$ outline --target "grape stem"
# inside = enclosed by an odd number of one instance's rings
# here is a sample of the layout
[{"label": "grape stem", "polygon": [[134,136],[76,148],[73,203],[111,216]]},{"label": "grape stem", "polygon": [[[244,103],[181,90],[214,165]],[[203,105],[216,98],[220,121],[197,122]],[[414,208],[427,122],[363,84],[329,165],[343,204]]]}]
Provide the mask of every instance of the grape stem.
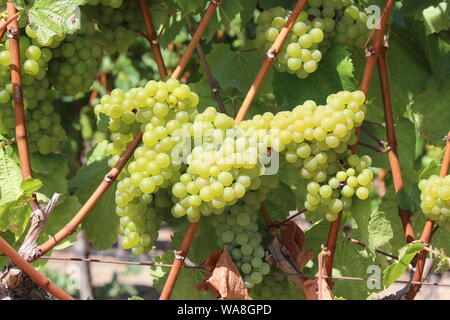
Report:
[{"label": "grape stem", "polygon": [[384,141],[383,141],[377,137],[365,127],[363,126],[361,126],[362,131],[363,131],[371,138],[381,147],[384,148],[386,147],[388,143]]},{"label": "grape stem", "polygon": [[163,60],[159,43],[157,35],[154,28],[150,10],[148,6],[147,0],[140,0],[140,6],[146,30],[146,36],[151,46],[154,58],[157,64],[158,69],[162,80],[167,76],[167,72],[165,64]]},{"label": "grape stem", "polygon": [[330,251],[328,251],[322,244],[322,251],[319,253],[318,258],[318,300],[324,300],[323,295],[323,280],[325,275],[324,272],[324,265],[323,267],[324,261],[324,257],[328,256],[330,255]]},{"label": "grape stem", "polygon": [[0,236],[0,251],[7,255],[13,263],[26,273],[37,285],[51,294],[57,298],[61,300],[74,300],[74,298],[52,283],[52,282],[39,272],[28,262],[23,258]]},{"label": "grape stem", "polygon": [[[375,249],[375,253],[376,252],[380,254],[391,258],[397,260],[399,260],[398,256],[393,255],[384,251],[377,249]],[[348,237],[347,240],[352,243],[358,245],[362,247],[366,247],[366,245],[358,240]]]},{"label": "grape stem", "polygon": [[[197,54],[206,74],[212,93],[216,100],[219,108],[222,113],[227,114],[224,103],[221,96],[219,87],[217,82],[213,75],[210,67],[207,61],[202,48],[200,41],[197,45]],[[192,22],[190,18],[186,18],[187,23],[191,34],[194,35],[195,31],[194,31]]]},{"label": "grape stem", "polygon": [[273,63],[280,50],[297,19],[300,13],[308,2],[307,0],[298,0],[289,18],[280,32],[274,43],[272,45],[267,52],[266,56],[245,98],[240,108],[235,120],[237,124],[243,121],[251,107],[252,103],[264,80],[266,75]]},{"label": "grape stem", "polygon": [[391,149],[390,147],[386,147],[382,148],[382,147],[375,146],[361,142],[358,142],[358,144],[374,151],[380,153],[385,154],[383,153],[388,153]]},{"label": "grape stem", "polygon": [[[388,24],[388,20],[396,0],[386,0],[380,20],[379,29],[374,32],[374,37],[373,46],[369,48],[366,48],[366,61],[363,76],[360,85],[360,89],[367,97],[373,74],[378,57],[381,52],[384,52],[383,39]],[[330,226],[326,246],[330,253],[331,254],[325,257],[325,268],[329,286],[332,288],[333,283],[331,281],[336,243],[340,226],[340,222],[342,218],[342,212],[340,212],[337,219],[330,224]],[[352,154],[356,154],[358,142],[351,147]],[[362,128],[361,127],[357,127],[355,133],[358,138]]]},{"label": "grape stem", "polygon": [[[423,281],[422,277],[424,270],[427,254],[427,250],[422,250],[418,255],[416,266],[416,270],[413,277],[413,281],[417,283],[412,285],[409,291],[406,296],[406,300],[413,300],[417,294],[420,290],[421,286],[420,282]],[[447,140],[444,156],[441,167],[439,177],[444,178],[448,174],[450,163],[450,130],[446,138],[446,142]],[[435,231],[434,227],[435,223],[432,219],[427,219],[424,226],[421,234],[420,241],[427,245],[430,243],[432,238]]]},{"label": "grape stem", "polygon": [[[23,179],[28,179],[32,177],[32,173],[29,154],[27,138],[27,132],[25,118],[23,98],[23,91],[21,74],[20,53],[19,28],[17,19],[13,18],[7,26],[8,34],[9,32],[10,58],[11,79],[13,90],[13,96],[15,120],[16,125],[15,130],[19,156],[20,166]],[[17,15],[17,10],[12,2],[7,2],[7,9],[8,17],[13,17]],[[33,211],[37,210],[40,207],[34,194],[30,202]]]}]

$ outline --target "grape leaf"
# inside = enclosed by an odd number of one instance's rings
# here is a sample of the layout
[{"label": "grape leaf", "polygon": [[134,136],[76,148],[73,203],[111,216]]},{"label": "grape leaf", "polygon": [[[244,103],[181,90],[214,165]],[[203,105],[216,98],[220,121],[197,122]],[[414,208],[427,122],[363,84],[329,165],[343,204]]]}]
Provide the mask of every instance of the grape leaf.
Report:
[{"label": "grape leaf", "polygon": [[431,160],[427,165],[421,172],[419,175],[419,179],[428,179],[430,176],[439,174],[440,168],[437,164],[435,160]]},{"label": "grape leaf", "polygon": [[5,149],[1,147],[0,152],[0,205],[15,200],[23,193],[20,186],[22,179],[21,171],[19,167],[7,153]]},{"label": "grape leaf", "polygon": [[[216,44],[211,52],[206,57],[215,78],[222,88],[232,87],[245,94],[249,88],[255,77],[263,60],[263,57],[259,51],[231,51],[229,44]],[[271,83],[272,73],[269,71],[260,89],[259,94],[266,93],[271,91]]]},{"label": "grape leaf", "polygon": [[32,7],[29,9],[28,13],[29,25],[36,33],[38,41],[43,42],[48,42],[48,40],[54,36],[61,36],[66,33],[70,34],[75,32],[80,26],[80,16],[79,6],[84,4],[85,0],[35,0]]},{"label": "grape leaf", "polygon": [[450,112],[448,112],[448,102],[450,98],[450,85],[447,76],[446,84],[441,88],[434,84],[429,86],[427,90],[421,93],[416,95],[412,109],[418,119],[418,124],[421,135],[427,142],[436,145],[442,145],[443,138],[446,136],[449,131],[450,116]]},{"label": "grape leaf", "polygon": [[286,72],[275,72],[273,80],[274,93],[279,104],[289,105],[291,109],[309,99],[316,101],[318,103],[325,103],[326,98],[329,94],[337,92],[341,90],[354,90],[356,83],[353,74],[353,64],[350,58],[350,53],[343,46],[335,46],[325,54],[317,70],[305,79],[300,79],[294,75],[291,75]]},{"label": "grape leaf", "polygon": [[[213,227],[210,222],[210,219],[207,217],[203,219],[198,228],[190,249],[188,257],[191,261],[197,264],[200,264],[206,261],[211,253],[216,250],[220,249],[217,244],[217,239],[216,234]],[[173,250],[178,250],[180,246],[189,224],[187,220],[178,226],[177,229],[172,238],[171,246]]]},{"label": "grape leaf", "polygon": [[437,33],[443,30],[447,30],[450,26],[450,10],[448,6],[448,1],[441,1],[439,4],[431,6],[422,11],[423,17],[427,31],[427,34]]},{"label": "grape leaf", "polygon": [[[376,201],[354,199],[351,211],[359,230],[360,238],[356,240],[359,240],[364,243],[373,255],[376,249],[383,249],[387,251],[391,249],[389,242],[393,236],[393,231],[389,220],[386,219],[386,213],[380,210]],[[388,210],[397,210],[393,207]]]},{"label": "grape leaf", "polygon": [[264,203],[272,219],[279,222],[282,221],[288,217],[290,211],[295,211],[297,208],[296,197],[290,187],[284,183],[281,182],[277,188],[269,192],[266,199]]},{"label": "grape leaf", "polygon": [[[212,300],[216,298],[210,293],[206,291],[200,291],[193,289],[196,285],[203,281],[204,277],[204,272],[197,269],[184,268],[180,270],[179,276],[172,293],[171,299],[176,300]],[[153,284],[154,288],[161,292],[167,279],[170,269],[165,267],[158,267],[151,267],[151,274],[154,279]],[[174,260],[174,253],[170,251],[156,258],[155,262],[159,264],[172,264]]]},{"label": "grape leaf", "polygon": [[187,15],[199,9],[205,8],[206,0],[175,0],[173,1],[179,5],[179,6],[183,11],[185,15]]},{"label": "grape leaf", "polygon": [[416,254],[423,250],[425,244],[418,242],[415,242],[408,244],[399,251],[399,260],[395,262],[383,271],[383,283],[386,289],[390,286],[401,276],[402,276],[409,264]]},{"label": "grape leaf", "polygon": [[240,11],[241,21],[241,25],[244,26],[253,18],[253,14],[256,8],[258,1],[259,0],[240,0],[242,8],[244,9]]},{"label": "grape leaf", "polygon": [[[49,155],[45,156],[38,157],[31,159],[39,159],[34,165],[32,160],[33,176],[39,179],[43,182],[43,186],[39,192],[49,198],[55,193],[67,194],[68,190],[68,185],[67,176],[69,172],[69,167],[67,161],[61,157],[54,155]],[[48,163],[48,167],[45,167],[45,163]]]},{"label": "grape leaf", "polygon": [[232,22],[235,17],[244,9],[241,5],[240,0],[226,0],[221,2],[220,6],[218,8],[216,14],[212,18],[208,26],[203,35],[204,39],[211,39],[215,33],[216,34],[218,30],[229,30]]},{"label": "grape leaf", "polygon": [[[86,231],[86,235],[96,248],[102,250],[109,248],[117,241],[117,227],[119,222],[119,218],[115,213],[115,202],[114,197],[116,184],[115,182],[103,196],[90,213],[84,220],[82,224],[82,229]],[[105,148],[106,142],[98,144],[91,154],[84,166],[79,169],[77,173],[69,182],[70,189],[76,190],[75,194],[82,203],[86,202],[101,181],[100,179],[108,173],[109,169],[107,162]]]}]

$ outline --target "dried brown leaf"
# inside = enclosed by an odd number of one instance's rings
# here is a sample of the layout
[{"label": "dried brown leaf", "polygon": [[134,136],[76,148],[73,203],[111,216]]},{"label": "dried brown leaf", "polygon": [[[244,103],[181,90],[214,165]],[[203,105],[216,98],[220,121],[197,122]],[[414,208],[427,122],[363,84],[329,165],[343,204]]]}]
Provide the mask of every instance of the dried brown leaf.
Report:
[{"label": "dried brown leaf", "polygon": [[[303,292],[307,300],[318,300],[318,298],[319,284],[318,286],[319,279],[315,279],[313,280],[308,280],[304,281],[303,286]],[[333,300],[333,296],[331,292],[331,290],[325,278],[320,279],[322,282],[322,294],[323,300]]]},{"label": "dried brown leaf", "polygon": [[305,240],[304,233],[298,226],[295,222],[291,221],[286,221],[279,227],[280,233],[280,242],[288,251],[293,261],[298,268],[301,269],[311,260],[313,256],[313,250],[306,251],[300,250],[303,246]]},{"label": "dried brown leaf", "polygon": [[218,299],[227,300],[251,300],[242,278],[227,249],[213,252],[206,262],[204,264],[205,269],[208,271],[204,281],[195,287],[197,290],[208,290],[215,294]]}]

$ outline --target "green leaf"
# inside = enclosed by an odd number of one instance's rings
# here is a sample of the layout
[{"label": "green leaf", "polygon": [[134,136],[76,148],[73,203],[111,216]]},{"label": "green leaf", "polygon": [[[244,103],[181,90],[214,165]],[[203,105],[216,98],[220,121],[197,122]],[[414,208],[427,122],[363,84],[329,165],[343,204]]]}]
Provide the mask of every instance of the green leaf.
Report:
[{"label": "green leaf", "polygon": [[243,9],[240,13],[241,17],[241,25],[244,26],[252,19],[257,6],[258,0],[240,0]]},{"label": "green leaf", "polygon": [[234,19],[243,9],[239,0],[227,0],[221,2],[220,7],[216,10],[216,14],[212,18],[203,36],[203,37],[207,39],[211,39],[215,33],[219,30],[229,30],[231,23]]},{"label": "green leaf", "polygon": [[364,243],[373,255],[376,249],[383,249],[390,250],[389,242],[393,237],[393,231],[390,222],[386,217],[386,213],[380,210],[376,201],[364,200],[355,199],[353,203],[351,210],[350,210],[357,224],[360,238],[356,239]]},{"label": "green leaf", "polygon": [[419,242],[414,242],[409,244],[408,244],[399,251],[399,260],[395,262],[390,266],[383,271],[383,283],[386,288],[390,287],[397,279],[401,277],[407,268],[411,261],[416,255],[418,253],[424,249],[424,244]]},{"label": "green leaf", "polygon": [[[182,268],[172,293],[171,298],[173,300],[211,300],[215,299],[213,295],[207,291],[199,291],[193,288],[203,281],[205,276],[205,272],[197,269]],[[154,279],[153,282],[153,287],[161,292],[166,281],[170,268],[162,267],[152,267],[151,274]],[[155,258],[155,262],[159,264],[172,264],[174,260],[174,253],[170,251],[161,256]]]},{"label": "green leaf", "polygon": [[353,76],[353,64],[350,58],[350,53],[342,46],[335,46],[325,54],[316,72],[312,73],[307,79],[300,79],[294,75],[291,75],[286,72],[275,72],[273,80],[274,93],[279,104],[289,105],[291,109],[309,99],[316,101],[318,103],[325,103],[326,98],[329,94],[344,90],[352,90],[356,89],[356,82]]},{"label": "green leaf", "polygon": [[[214,229],[210,222],[210,218],[206,217],[202,221],[198,228],[191,247],[188,257],[192,262],[199,265],[205,262],[211,253],[215,251],[220,249],[217,244],[216,232],[210,232],[214,230]],[[180,246],[189,224],[187,220],[177,227],[177,230],[174,234],[172,238],[171,246],[174,250],[178,250]]]},{"label": "green leaf", "polygon": [[174,0],[174,1],[183,11],[185,15],[188,15],[193,12],[204,8],[206,3],[206,0]]},{"label": "green leaf", "polygon": [[8,202],[16,200],[22,193],[20,185],[22,181],[21,171],[19,167],[6,152],[4,148],[0,148],[0,205]]},{"label": "green leaf", "polygon": [[31,27],[36,33],[38,41],[42,42],[46,42],[54,36],[61,36],[66,33],[70,34],[75,32],[80,27],[79,8],[80,5],[84,4],[85,0],[35,0],[30,10],[29,8],[28,15],[29,23]]},{"label": "green leaf", "polygon": [[281,182],[277,188],[269,192],[266,199],[264,203],[271,217],[275,221],[282,221],[288,217],[290,211],[294,211],[297,209],[296,196],[289,186]]},{"label": "green leaf", "polygon": [[425,25],[427,30],[427,34],[437,33],[443,30],[447,30],[450,26],[450,12],[447,1],[442,1],[438,4],[427,8],[422,12]]},{"label": "green leaf", "polygon": [[450,116],[450,112],[448,112],[448,102],[450,99],[450,83],[447,76],[444,86],[440,88],[435,84],[429,86],[426,91],[416,95],[412,109],[417,119],[420,132],[422,137],[428,142],[435,145],[442,145],[443,139],[447,134],[449,130]]},{"label": "green leaf", "polygon": [[144,300],[144,298],[137,296],[133,296],[129,298],[127,299],[129,300]]},{"label": "green leaf", "polygon": [[0,205],[0,230],[5,231],[9,230],[13,232],[16,236],[20,236],[23,232],[26,225],[31,214],[31,208],[25,200],[21,196],[19,199],[8,202]]},{"label": "green leaf", "polygon": [[43,183],[38,179],[34,179],[30,178],[26,180],[23,180],[21,183],[21,188],[24,193],[31,196],[33,192],[35,192],[39,190],[43,185]]},{"label": "green leaf", "polygon": [[[116,183],[113,183],[107,191],[84,220],[82,224],[82,229],[86,231],[87,238],[92,242],[93,246],[100,250],[104,250],[110,248],[117,240],[117,227],[119,223],[119,218],[115,212],[115,195]],[[85,165],[79,169],[77,173],[69,182],[70,189],[76,189],[75,194],[82,203],[85,203],[96,189],[104,176],[109,172],[107,154],[104,149],[107,142],[96,145]]]},{"label": "green leaf", "polygon": [[400,208],[401,208],[410,212],[418,212],[420,209],[420,197],[421,193],[419,189],[417,184],[414,184],[411,191],[409,192],[405,191],[405,189],[401,189],[397,194],[397,197]]},{"label": "green leaf", "polygon": [[420,181],[421,180],[424,179],[428,179],[430,176],[439,174],[440,168],[437,164],[435,160],[431,160],[427,165],[421,172],[419,176]]},{"label": "green leaf", "polygon": [[[257,73],[264,58],[259,51],[231,51],[229,44],[216,44],[211,52],[206,57],[215,78],[222,88],[232,87],[238,90],[243,94],[247,92]],[[272,91],[271,90],[272,72],[269,71],[263,83],[259,92],[260,94]]]}]

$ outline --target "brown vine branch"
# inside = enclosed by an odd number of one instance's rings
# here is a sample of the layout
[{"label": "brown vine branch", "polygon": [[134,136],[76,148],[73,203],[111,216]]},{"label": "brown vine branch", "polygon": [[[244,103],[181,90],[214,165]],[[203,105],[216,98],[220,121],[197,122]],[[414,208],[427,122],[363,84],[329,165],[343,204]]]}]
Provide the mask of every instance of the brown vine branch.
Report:
[{"label": "brown vine branch", "polygon": [[387,142],[383,141],[377,137],[369,130],[363,125],[361,127],[362,131],[363,131],[373,140],[381,147],[384,148],[387,146]]},{"label": "brown vine branch", "polygon": [[[21,74],[20,51],[20,43],[19,39],[20,33],[17,19],[13,18],[7,26],[7,28],[9,35],[11,79],[13,91],[13,96],[15,120],[16,124],[15,128],[16,138],[18,149],[20,166],[23,179],[28,179],[32,177],[32,173],[29,155],[25,117],[23,97],[23,91]],[[7,11],[8,17],[13,17],[17,15],[17,10],[12,2],[7,2]],[[30,201],[30,204],[33,211],[39,208],[39,205],[34,195]]]},{"label": "brown vine branch", "polygon": [[171,78],[178,79],[181,75],[198,44],[200,39],[214,14],[216,9],[220,4],[222,0],[211,0],[209,5],[193,36],[187,48],[178,65],[171,76]]},{"label": "brown vine branch", "polygon": [[324,257],[325,263],[324,268],[327,276],[327,280],[328,284],[331,289],[333,288],[333,283],[331,279],[334,260],[334,255],[335,253],[337,240],[342,217],[342,212],[340,212],[336,220],[330,223],[330,226],[327,238],[326,247],[329,253],[329,254]]},{"label": "brown vine branch", "polygon": [[179,251],[175,252],[175,258],[173,264],[166,281],[163,289],[161,293],[160,300],[169,300],[174,287],[177,280],[180,272],[184,264],[184,261],[187,256],[192,243],[194,237],[199,225],[201,220],[198,220],[197,222],[189,224],[188,229],[182,240],[181,246]]},{"label": "brown vine branch", "polygon": [[380,153],[384,154],[389,152],[390,148],[384,148],[376,146],[375,146],[361,142],[357,142],[359,143],[357,144],[372,150],[378,153]]},{"label": "brown vine branch", "polygon": [[40,273],[28,262],[23,258],[0,236],[0,251],[9,257],[13,263],[26,273],[38,286],[50,293],[57,298],[61,300],[74,300],[74,298],[69,295],[65,292],[56,286],[48,279]]},{"label": "brown vine branch", "polygon": [[7,19],[6,21],[1,22],[0,27],[0,39],[2,39],[6,31],[8,26],[11,22],[19,17],[20,13],[19,12],[15,12],[17,13]]},{"label": "brown vine branch", "polygon": [[298,0],[295,7],[290,16],[288,20],[280,32],[277,38],[268,51],[267,50],[266,56],[248,92],[236,117],[236,123],[242,122],[246,116],[251,106],[253,101],[263,82],[266,75],[285,41],[288,34],[291,30],[297,19],[300,13],[303,9],[307,3],[307,0]]},{"label": "brown vine branch", "polygon": [[[424,271],[427,253],[427,250],[422,250],[418,255],[416,266],[416,270],[413,277],[413,281],[420,283],[418,284],[412,285],[406,297],[407,300],[413,300],[419,291],[421,287],[420,282],[423,280],[422,277]],[[439,176],[442,178],[448,174],[450,163],[450,130],[446,138],[446,142],[447,140],[445,151]],[[424,226],[421,234],[420,241],[427,245],[431,242],[432,237],[434,233],[434,226],[435,222],[431,219],[427,219]]]},{"label": "brown vine branch", "polygon": [[148,6],[147,0],[140,0],[140,4],[141,12],[143,17],[146,30],[146,37],[150,43],[152,51],[162,80],[167,76],[167,72],[165,64],[162,57],[161,50],[159,45],[158,36],[155,31],[151,15],[150,10]]},{"label": "brown vine branch", "polygon": [[[217,82],[213,75],[210,67],[207,61],[200,43],[198,43],[197,48],[197,53],[199,57],[201,63],[203,67],[213,94],[217,102],[219,108],[222,113],[227,114],[224,103],[221,96],[219,87]],[[191,19],[187,18],[186,20],[191,34],[193,35],[195,32],[192,25]]]},{"label": "brown vine branch", "polygon": [[[393,111],[390,93],[387,69],[386,57],[384,53],[378,56],[378,68],[382,94],[386,127],[386,131],[388,140],[388,156],[391,168],[395,191],[397,193],[404,188],[403,181],[397,148],[397,142],[395,130]],[[402,222],[405,238],[407,243],[414,241],[414,232],[412,223],[410,218],[411,214],[409,211],[403,209],[398,206],[398,214]]]}]

